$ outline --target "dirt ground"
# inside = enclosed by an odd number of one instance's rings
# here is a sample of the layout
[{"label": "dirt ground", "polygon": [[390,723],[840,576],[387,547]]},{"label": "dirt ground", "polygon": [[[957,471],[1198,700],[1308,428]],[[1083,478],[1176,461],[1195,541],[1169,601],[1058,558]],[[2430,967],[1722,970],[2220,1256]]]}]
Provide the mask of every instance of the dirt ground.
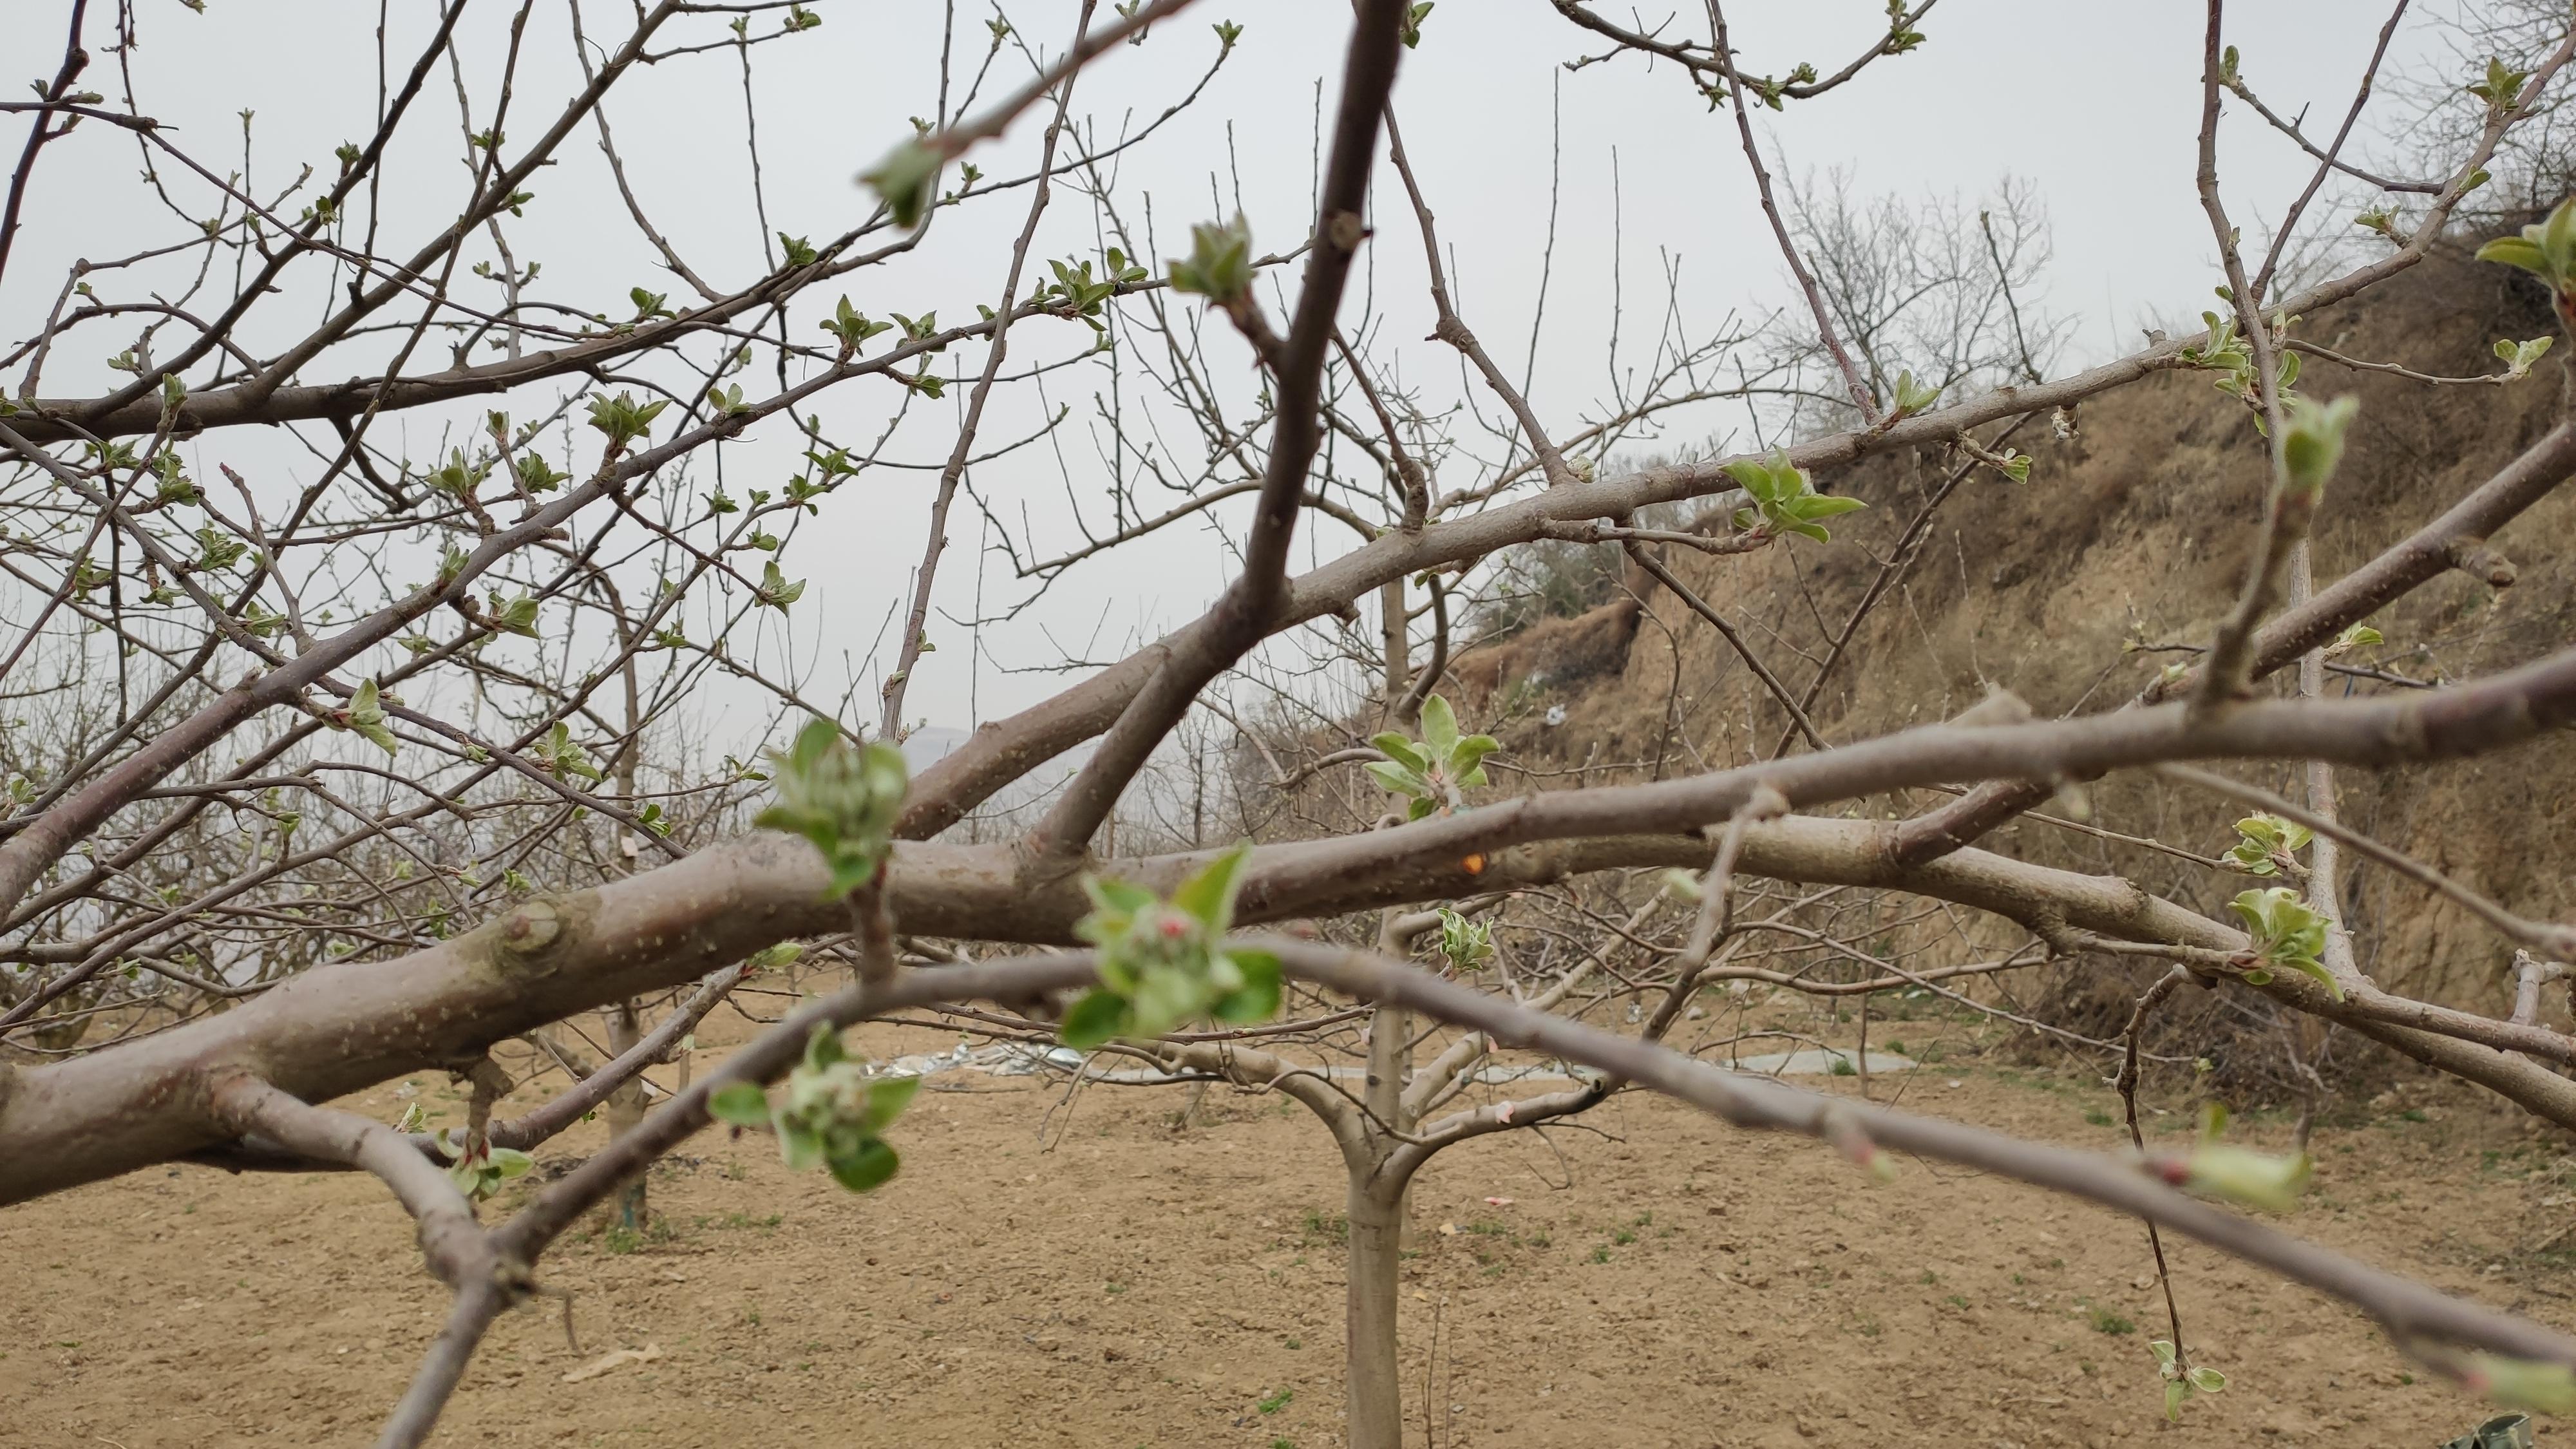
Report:
[{"label": "dirt ground", "polygon": [[[890,1187],[863,1199],[783,1169],[766,1139],[704,1134],[652,1178],[653,1229],[570,1239],[540,1266],[544,1282],[573,1292],[579,1352],[548,1299],[503,1319],[452,1404],[436,1442],[449,1445],[759,1445],[1321,1449],[1340,1443],[1340,1169],[1322,1129],[1291,1103],[1216,1091],[1176,1130],[1180,1089],[1091,1087],[1068,1107],[1053,1087],[962,1073],[939,1077],[894,1131],[905,1165]],[[2231,1386],[2166,1426],[2147,1342],[2164,1332],[2142,1228],[2118,1217],[1917,1160],[1880,1186],[1812,1143],[1744,1135],[1659,1100],[1624,1096],[1573,1129],[1481,1139],[1438,1157],[1417,1186],[1418,1254],[1406,1265],[1403,1334],[1410,1445],[1643,1446],[2435,1445],[2482,1416],[2478,1403],[2410,1368],[2358,1315],[2184,1244],[2172,1246],[2190,1344]],[[364,1444],[406,1380],[444,1308],[387,1197],[357,1175],[247,1178],[163,1168],[0,1213],[0,1446]],[[2367,1116],[2317,1129],[2318,1183],[2288,1227],[2380,1264],[2562,1326],[2576,1326],[2576,1259],[2544,1245],[2576,1200],[2576,1159],[2461,1099],[2398,1096]],[[2113,1147],[2115,1100],[2082,1063],[2034,1067],[1964,1050],[1873,1086],[1879,1100],[2072,1143]],[[392,1119],[410,1092],[458,1121],[454,1089],[429,1076],[350,1101]],[[566,1376],[621,1348],[655,1355],[572,1381]],[[546,1148],[558,1160],[596,1147],[595,1124]],[[2157,1129],[2188,1131],[2190,1102],[2170,1097]],[[2285,1124],[2259,1119],[2239,1129],[2277,1143]],[[890,1052],[894,1029],[874,1028],[861,1044]]]}]

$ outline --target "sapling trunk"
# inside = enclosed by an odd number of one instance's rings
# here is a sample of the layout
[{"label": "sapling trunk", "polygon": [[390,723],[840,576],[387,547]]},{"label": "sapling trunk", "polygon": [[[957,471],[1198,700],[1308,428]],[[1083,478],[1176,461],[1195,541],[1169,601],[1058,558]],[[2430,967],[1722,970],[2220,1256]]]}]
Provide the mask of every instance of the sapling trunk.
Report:
[{"label": "sapling trunk", "polygon": [[1409,1170],[1395,1177],[1388,1158],[1401,1143],[1393,1133],[1406,1132],[1402,1098],[1409,1060],[1410,1014],[1401,1008],[1381,1005],[1370,1020],[1368,1072],[1363,1099],[1369,1113],[1355,1139],[1345,1141],[1347,1244],[1346,1285],[1346,1409],[1349,1449],[1400,1449],[1403,1421],[1398,1360],[1397,1315]]},{"label": "sapling trunk", "polygon": [[[616,1089],[606,1100],[607,1117],[611,1142],[633,1130],[645,1116],[645,1093],[639,1074]],[[646,1226],[648,1209],[646,1175],[640,1171],[620,1187],[609,1211],[610,1224],[638,1233]],[[606,1012],[611,1060],[634,1047],[641,1039],[640,1004],[631,998]]]},{"label": "sapling trunk", "polygon": [[1346,1411],[1349,1449],[1401,1449],[1403,1417],[1399,1376],[1397,1322],[1401,1259],[1402,1193],[1387,1194],[1366,1179],[1364,1168],[1354,1165],[1347,1192]]}]

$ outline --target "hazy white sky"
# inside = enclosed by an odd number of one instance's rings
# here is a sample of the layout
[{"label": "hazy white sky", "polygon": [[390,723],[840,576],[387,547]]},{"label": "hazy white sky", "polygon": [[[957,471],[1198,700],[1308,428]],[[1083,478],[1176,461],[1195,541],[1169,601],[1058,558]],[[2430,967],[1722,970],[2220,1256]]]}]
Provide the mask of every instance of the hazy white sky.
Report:
[{"label": "hazy white sky", "polygon": [[[1529,341],[1548,236],[1553,150],[1558,224],[1531,390],[1542,413],[1566,431],[1604,395],[1614,262],[1625,275],[1627,365],[1661,305],[1665,267],[1679,274],[1678,312],[1694,333],[1786,301],[1786,271],[1759,214],[1728,113],[1712,113],[1672,69],[1627,59],[1567,74],[1558,63],[1604,46],[1538,0],[1443,0],[1405,64],[1395,106],[1457,265],[1457,298],[1468,320],[1517,373]],[[2036,305],[2077,324],[2066,366],[2136,346],[2141,319],[2196,314],[2217,278],[2212,243],[2192,187],[2202,13],[2197,6],[2057,0],[1945,0],[1923,24],[1929,43],[1821,99],[1757,115],[1757,130],[1793,172],[1845,167],[1862,193],[1980,195],[2008,173],[2032,182],[2053,218],[2055,257]],[[1328,113],[1348,11],[1323,0],[1209,0],[1086,73],[1073,106],[1106,136],[1144,123],[1184,92],[1215,53],[1214,20],[1243,23],[1241,48],[1198,105],[1117,165],[1120,208],[1176,252],[1189,224],[1243,204],[1261,246],[1292,246],[1307,224],[1319,79]],[[326,0],[210,0],[207,15],[151,6],[134,64],[139,102],[210,162],[240,156],[240,110],[256,110],[253,185],[265,194],[369,129],[375,108],[373,8]],[[816,1],[821,29],[756,51],[753,90],[772,227],[817,238],[847,229],[872,205],[851,177],[934,109],[941,5]],[[1000,668],[1115,656],[1133,638],[1187,619],[1222,585],[1231,561],[1203,527],[1189,527],[1078,572],[1019,621],[986,629],[980,667],[959,626],[936,621],[910,713],[959,727],[1041,699],[1059,680]],[[720,50],[644,70],[616,91],[609,111],[642,201],[679,250],[721,288],[762,271],[738,61]],[[832,681],[871,647],[920,550],[932,472],[875,473],[805,524],[786,554],[787,573],[813,581],[793,620],[795,652]],[[76,256],[106,257],[174,234],[140,186],[131,140],[94,126],[46,155],[27,233],[0,289],[0,327],[27,336]],[[585,127],[509,236],[567,299],[624,317],[629,285],[685,294],[635,237]],[[2246,75],[2278,109],[2339,119],[2385,12],[2341,0],[2265,0],[2230,13]],[[986,424],[989,439],[1021,436],[1054,404],[1072,404],[1075,421],[1053,442],[976,469],[977,487],[1060,540],[1069,492],[1097,503],[1106,438],[1084,421],[1106,374],[1074,368],[1013,392]],[[963,316],[995,296],[1023,203],[1008,198],[943,220],[917,254],[849,281],[861,309]],[[1468,395],[1453,354],[1418,340],[1431,321],[1410,217],[1387,214],[1355,294],[1381,312],[1403,376],[1435,399]],[[1729,14],[1748,68],[1838,67],[1885,26],[1877,0],[1746,1]],[[441,72],[385,202],[388,251],[406,254],[462,193],[452,84]],[[2259,236],[2310,175],[2297,150],[2232,108],[2221,162],[2231,208]],[[544,0],[528,25],[511,136],[534,135],[576,79],[565,6]],[[1003,558],[977,555],[981,523],[962,509],[936,598],[956,617],[1020,596]],[[511,10],[478,3],[459,34],[478,124],[487,124]],[[930,463],[944,455],[961,389],[913,411],[890,456]],[[857,440],[879,431],[895,389],[865,380],[829,395],[826,423]],[[1096,250],[1095,215],[1081,197],[1059,192],[1036,251],[1046,257]],[[95,332],[47,374],[49,395],[106,385],[96,361],[129,339]],[[728,448],[727,477],[759,484],[793,456],[779,436]],[[1014,364],[1080,351],[1088,330],[1053,322],[1014,335]],[[1051,53],[1070,36],[1074,5],[1014,4],[1018,29]],[[975,160],[1002,175],[1033,160],[1038,122],[1029,118]],[[213,440],[286,476],[317,467],[308,455],[252,437]],[[435,17],[427,0],[392,0],[397,65]],[[10,27],[28,72],[57,22],[25,3]],[[388,437],[427,457],[439,423],[415,416]],[[594,37],[621,35],[622,8],[593,1],[583,12]],[[958,7],[959,50],[980,51],[987,12]],[[1018,86],[1027,64],[1006,54],[987,95]],[[1350,544],[1326,524],[1304,541],[1321,558]],[[1723,419],[1677,419],[1674,437],[1696,441]],[[2412,63],[2427,43],[2410,29],[2393,62]],[[103,58],[90,83],[115,92],[113,64]]]}]

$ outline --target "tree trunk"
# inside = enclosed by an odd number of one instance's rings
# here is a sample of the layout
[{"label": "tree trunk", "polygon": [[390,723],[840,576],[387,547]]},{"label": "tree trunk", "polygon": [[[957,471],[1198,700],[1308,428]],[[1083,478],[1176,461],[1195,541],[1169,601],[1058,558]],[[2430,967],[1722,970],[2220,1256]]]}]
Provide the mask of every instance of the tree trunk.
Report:
[{"label": "tree trunk", "polygon": [[[610,1140],[621,1138],[640,1124],[645,1114],[645,1094],[639,1074],[615,1090],[606,1101]],[[641,1170],[619,1188],[608,1216],[611,1225],[640,1233],[647,1223],[646,1176]],[[641,1039],[639,1003],[631,999],[607,1011],[610,1057],[615,1058],[635,1046]]]},{"label": "tree trunk", "polygon": [[1385,1124],[1403,1131],[1401,1097],[1409,1063],[1410,1014],[1397,1006],[1381,1005],[1372,1014],[1369,1029],[1369,1064],[1363,1099],[1371,1119],[1360,1128],[1367,1146],[1344,1151],[1347,1183],[1346,1350],[1348,1449],[1401,1449],[1403,1418],[1398,1363],[1397,1313],[1409,1174],[1392,1181],[1386,1159],[1399,1142],[1384,1131]]},{"label": "tree trunk", "polygon": [[1385,703],[1391,711],[1404,699],[1412,681],[1409,653],[1405,580],[1398,578],[1380,587],[1383,681]]},{"label": "tree trunk", "polygon": [[1359,1171],[1352,1174],[1346,1200],[1348,1231],[1346,1306],[1347,1449],[1402,1449],[1403,1415],[1398,1363],[1397,1313],[1399,1296],[1402,1212],[1399,1202],[1386,1200]]}]

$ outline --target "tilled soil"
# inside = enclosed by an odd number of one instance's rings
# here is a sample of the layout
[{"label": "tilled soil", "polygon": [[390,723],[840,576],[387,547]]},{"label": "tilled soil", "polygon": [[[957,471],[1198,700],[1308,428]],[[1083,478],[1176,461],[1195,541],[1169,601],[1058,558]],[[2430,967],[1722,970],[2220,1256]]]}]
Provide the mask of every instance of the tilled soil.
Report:
[{"label": "tilled soil", "polygon": [[[785,1445],[1320,1449],[1340,1443],[1340,1167],[1325,1133],[1300,1107],[1213,1091],[1181,1128],[1182,1089],[1092,1087],[1068,1104],[1057,1086],[961,1073],[939,1078],[895,1129],[902,1175],[864,1199],[784,1170],[766,1139],[704,1134],[651,1178],[652,1228],[569,1239],[541,1265],[543,1282],[571,1292],[581,1348],[568,1347],[559,1304],[543,1298],[500,1322],[443,1420],[437,1444],[681,1446]],[[2140,1225],[1990,1178],[1911,1160],[1884,1186],[1813,1143],[1744,1134],[1663,1101],[1628,1096],[1570,1128],[1481,1139],[1438,1157],[1416,1185],[1417,1247],[1402,1284],[1408,1446],[1947,1446],[2312,1444],[2434,1446],[2483,1416],[2480,1404],[2405,1362],[2358,1313],[2170,1239],[2190,1351],[2231,1381],[2167,1426],[2147,1342],[2167,1332]],[[363,1176],[237,1177],[185,1166],[151,1171],[0,1213],[0,1445],[365,1444],[440,1322],[444,1294],[420,1272],[404,1216]],[[2530,1253],[2562,1223],[2576,1161],[2455,1101],[2317,1129],[2318,1183],[2285,1227],[2373,1262],[2562,1326],[2576,1326],[2576,1281],[2562,1252]],[[1953,1062],[1873,1082],[1879,1100],[2069,1143],[2114,1148],[2111,1095],[2087,1075]],[[391,1120],[408,1090],[458,1120],[453,1090],[434,1076],[349,1101]],[[561,1161],[597,1147],[592,1123],[540,1154]],[[568,1380],[615,1349],[653,1355]],[[2158,1129],[2189,1131],[2189,1103],[2174,1100]]]}]

